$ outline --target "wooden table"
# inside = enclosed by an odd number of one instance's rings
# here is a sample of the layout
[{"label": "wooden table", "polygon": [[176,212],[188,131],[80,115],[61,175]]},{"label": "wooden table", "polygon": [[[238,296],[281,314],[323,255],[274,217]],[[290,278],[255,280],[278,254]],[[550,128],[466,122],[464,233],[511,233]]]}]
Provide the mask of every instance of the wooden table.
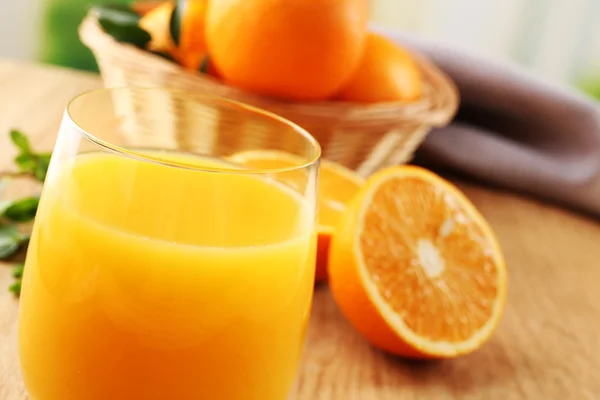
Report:
[{"label": "wooden table", "polygon": [[[481,210],[498,234],[509,268],[509,295],[505,316],[493,338],[481,350],[460,359],[438,362],[412,362],[390,357],[372,348],[345,322],[332,300],[326,286],[317,288],[304,360],[299,379],[298,400],[324,400],[493,399],[600,399],[600,224],[594,220],[512,194],[459,182],[460,186]],[[101,86],[96,76],[67,70],[0,61],[0,168],[9,166],[14,153],[5,133],[12,127],[20,128],[32,137],[35,148],[47,150],[52,148],[65,104],[75,94]],[[11,281],[9,266],[0,265],[0,400],[21,400],[26,398],[20,376],[16,351],[17,314],[18,302],[6,289]]]}]

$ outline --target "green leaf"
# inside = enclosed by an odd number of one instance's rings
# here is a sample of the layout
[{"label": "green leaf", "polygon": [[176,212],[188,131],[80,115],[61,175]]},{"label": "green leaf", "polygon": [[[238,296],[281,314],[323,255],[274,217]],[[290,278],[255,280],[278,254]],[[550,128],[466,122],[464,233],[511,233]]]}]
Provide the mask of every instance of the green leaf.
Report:
[{"label": "green leaf", "polygon": [[124,5],[115,4],[111,5],[100,5],[92,7],[91,11],[95,14],[98,19],[108,20],[117,24],[126,25],[137,25],[141,17],[134,11],[128,6]]},{"label": "green leaf", "polygon": [[50,161],[51,154],[42,154],[38,156],[38,158],[37,163],[34,170],[34,174],[36,178],[37,179],[41,182],[45,182],[44,181],[46,177]]},{"label": "green leaf", "polygon": [[96,6],[92,8],[92,12],[96,15],[99,23],[106,32],[119,42],[129,43],[139,47],[145,47],[147,43],[151,40],[150,34],[138,26],[140,16],[128,6],[120,5],[105,5],[101,6]]},{"label": "green leaf", "polygon": [[4,225],[0,227],[0,259],[5,259],[11,256],[19,249],[20,243],[20,235],[15,226],[13,225]]},{"label": "green leaf", "polygon": [[138,47],[143,48],[150,42],[151,38],[150,34],[135,24],[116,22],[112,20],[104,18],[99,18],[98,21],[104,30],[117,41],[124,43],[128,43]]},{"label": "green leaf", "polygon": [[16,282],[9,286],[9,291],[13,293],[16,296],[20,296],[21,292],[22,281],[21,280],[17,280]]},{"label": "green leaf", "polygon": [[31,151],[31,147],[28,139],[21,131],[14,129],[10,131],[10,137],[15,146],[19,149],[21,153],[30,153]]},{"label": "green leaf", "polygon": [[47,164],[49,164],[51,159],[52,154],[50,153],[42,153],[37,155],[39,159]]},{"label": "green leaf", "polygon": [[4,217],[9,220],[15,222],[26,222],[30,221],[34,218],[37,211],[38,206],[39,202],[39,197],[30,197],[26,198],[13,201],[4,211]]},{"label": "green leaf", "polygon": [[173,57],[173,56],[165,52],[163,52],[153,51],[152,53],[165,59],[172,62],[176,62],[176,61]]},{"label": "green leaf", "polygon": [[6,200],[2,201],[0,201],[0,219],[2,218],[7,208],[8,208],[12,205],[12,201]]},{"label": "green leaf", "polygon": [[14,160],[18,167],[20,172],[33,172],[36,167],[38,162],[38,158],[34,154],[30,153],[22,153],[16,156]]},{"label": "green leaf", "polygon": [[19,243],[20,248],[24,248],[28,247],[30,241],[31,235],[29,234],[21,234],[20,240]]},{"label": "green leaf", "polygon": [[206,56],[202,59],[202,61],[199,68],[199,72],[204,73],[208,73],[209,58],[210,57]]},{"label": "green leaf", "polygon": [[176,46],[179,46],[180,42],[180,36],[183,18],[187,4],[187,0],[178,0],[174,8],[171,18],[169,27],[171,36]]},{"label": "green leaf", "polygon": [[13,277],[18,279],[22,278],[24,270],[24,263],[19,263],[13,268],[12,272],[12,275]]}]

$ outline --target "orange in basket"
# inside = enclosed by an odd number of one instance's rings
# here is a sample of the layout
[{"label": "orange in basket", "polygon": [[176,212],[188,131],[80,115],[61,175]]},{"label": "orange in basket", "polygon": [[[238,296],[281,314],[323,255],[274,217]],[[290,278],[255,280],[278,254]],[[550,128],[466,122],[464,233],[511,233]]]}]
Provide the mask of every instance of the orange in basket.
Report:
[{"label": "orange in basket", "polygon": [[[81,39],[92,51],[97,61],[106,87],[132,86],[151,87],[166,87],[236,100],[280,115],[300,125],[319,141],[325,158],[356,171],[362,176],[367,176],[385,166],[399,164],[407,161],[432,127],[446,125],[452,118],[458,106],[458,92],[450,79],[432,63],[415,52],[411,52],[420,72],[421,96],[413,102],[384,102],[367,104],[339,101],[287,101],[250,92],[228,84],[226,79],[213,79],[217,74],[211,64],[219,68],[217,60],[210,59],[201,69],[209,73],[188,70],[155,54],[115,40],[101,28],[93,12],[84,20],[79,31]],[[141,99],[132,97],[120,99],[118,106],[128,122],[127,128],[137,133],[136,122],[153,110],[166,108],[164,104],[147,104]],[[295,78],[294,82],[302,85],[312,95],[326,95],[313,92],[319,85],[307,85],[310,75],[304,66],[310,62],[330,64],[332,53],[326,53],[326,58],[314,57],[304,58],[302,62],[293,66],[284,77]],[[268,50],[259,48],[268,62],[285,57],[292,57],[297,51],[305,55],[311,53],[294,43],[279,42],[278,46]],[[328,7],[319,8],[314,14],[328,20],[327,24],[334,24],[338,18],[348,22],[340,15],[330,13],[351,5],[350,0],[328,1]],[[239,31],[233,26],[224,26],[234,47],[253,39],[252,32]],[[267,4],[279,4],[284,0],[267,1],[245,0],[240,3],[237,18],[252,6],[261,7]],[[286,25],[276,18],[271,23],[268,18],[264,24],[280,30],[272,34],[284,39],[294,24]],[[234,0],[209,1],[206,19],[216,18],[211,7],[216,6],[223,12]],[[317,27],[301,31],[295,36],[297,40],[311,41]],[[184,132],[162,132],[163,137],[174,137],[187,142],[195,142],[193,138],[183,137]],[[207,26],[207,40],[210,48],[210,32],[216,33],[215,26]],[[259,72],[269,79],[274,75],[269,68]],[[184,118],[193,111],[174,108]],[[309,8],[323,1],[302,1]],[[287,0],[291,11],[300,0]],[[339,49],[353,53],[356,49],[343,45]],[[362,21],[363,13],[357,11],[354,18]],[[219,44],[225,46],[226,37],[220,37]],[[239,66],[246,65],[247,60],[241,60]],[[295,22],[310,24],[303,19]],[[360,36],[357,32],[346,33]],[[245,139],[240,135],[240,144]],[[279,16],[286,15],[284,9]],[[363,24],[355,21],[357,27]],[[179,129],[174,125],[171,130]]]},{"label": "orange in basket", "polygon": [[206,37],[210,53],[218,70],[228,83],[249,91],[281,98],[299,100],[318,100],[330,97],[338,91],[356,68],[363,50],[368,14],[368,0],[309,0],[219,0],[208,3]]},{"label": "orange in basket", "polygon": [[344,86],[336,98],[340,100],[370,103],[389,101],[414,101],[420,98],[422,94],[422,80],[419,66],[410,53],[390,40],[376,33],[369,33],[366,42],[364,52],[358,67],[350,79]]},{"label": "orange in basket", "polygon": [[[315,281],[319,282],[327,280],[327,263],[331,238],[337,224],[346,208],[347,203],[351,200],[363,183],[362,179],[351,171],[335,163],[322,159],[320,167],[318,201],[318,245]],[[248,167],[259,168],[283,168],[301,164],[301,160],[295,156],[288,153],[268,150],[262,151],[247,151],[238,153],[228,158],[234,162]]]},{"label": "orange in basket", "polygon": [[342,218],[331,243],[329,265],[329,279],[331,291],[342,312],[356,329],[375,346],[394,354],[419,358],[447,358],[474,351],[490,337],[500,318],[504,305],[506,293],[506,269],[500,248],[492,231],[485,220],[465,196],[454,186],[431,172],[415,167],[392,167],[376,174],[368,180],[348,207]]}]

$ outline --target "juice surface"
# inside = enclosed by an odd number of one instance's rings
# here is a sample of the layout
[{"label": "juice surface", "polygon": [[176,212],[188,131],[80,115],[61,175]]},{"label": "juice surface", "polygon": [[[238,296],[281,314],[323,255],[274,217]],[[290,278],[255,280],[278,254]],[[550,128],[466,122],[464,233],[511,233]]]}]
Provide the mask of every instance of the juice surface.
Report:
[{"label": "juice surface", "polygon": [[[27,389],[33,400],[199,400],[285,400],[295,377],[309,314],[313,283],[315,250],[314,213],[300,196],[267,178],[241,174],[200,171],[170,167],[109,154],[89,153],[53,167],[47,179],[27,257],[20,310],[20,359]],[[196,160],[196,164],[212,164],[207,160]]]}]

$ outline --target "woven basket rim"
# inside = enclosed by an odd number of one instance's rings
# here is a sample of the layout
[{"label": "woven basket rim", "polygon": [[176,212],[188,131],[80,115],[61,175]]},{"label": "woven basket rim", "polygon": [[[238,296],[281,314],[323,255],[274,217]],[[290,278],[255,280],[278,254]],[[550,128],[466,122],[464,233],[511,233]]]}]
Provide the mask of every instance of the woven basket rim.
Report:
[{"label": "woven basket rim", "polygon": [[177,64],[152,53],[129,44],[118,42],[101,28],[95,15],[91,11],[84,19],[79,28],[79,36],[83,43],[93,51],[96,56],[110,53],[119,55],[120,61],[127,62],[130,69],[147,70],[151,68],[155,74],[168,74],[191,80],[201,81],[214,87],[218,93],[226,92],[230,97],[259,107],[264,104],[270,107],[292,108],[295,113],[316,117],[323,115],[337,115],[339,119],[350,123],[354,121],[392,124],[399,123],[423,124],[433,126],[444,126],[452,120],[458,108],[459,102],[459,91],[450,78],[432,62],[418,52],[411,52],[422,71],[424,83],[431,88],[420,100],[413,102],[387,102],[366,104],[336,101],[324,101],[305,103],[291,102],[258,95],[230,86],[219,80],[201,72],[185,70]]}]

